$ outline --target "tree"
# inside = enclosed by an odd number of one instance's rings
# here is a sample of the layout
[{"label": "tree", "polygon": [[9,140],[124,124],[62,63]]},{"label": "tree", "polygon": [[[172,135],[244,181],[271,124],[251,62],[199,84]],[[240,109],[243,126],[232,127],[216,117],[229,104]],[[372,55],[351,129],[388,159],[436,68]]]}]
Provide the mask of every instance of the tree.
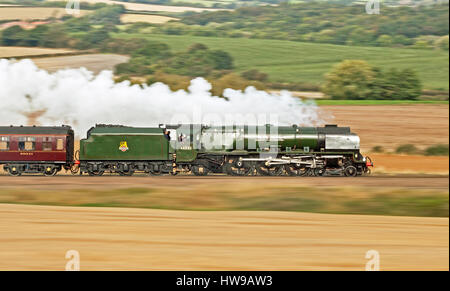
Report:
[{"label": "tree", "polygon": [[391,36],[389,35],[380,35],[377,40],[377,44],[381,46],[391,46],[393,42],[393,40]]},{"label": "tree", "polygon": [[323,90],[324,93],[330,96],[334,99],[365,99],[371,94],[371,85],[375,78],[375,74],[372,67],[367,62],[359,60],[346,60],[341,63],[333,67],[332,71],[325,76],[326,80]]},{"label": "tree", "polygon": [[139,55],[141,56],[145,56],[151,59],[156,59],[167,58],[171,56],[170,49],[168,45],[167,44],[155,41],[145,41],[142,46],[132,52],[132,55],[135,56]]},{"label": "tree", "polygon": [[435,45],[437,47],[443,50],[448,51],[449,51],[449,36],[447,35],[445,36],[443,36],[436,40]]},{"label": "tree", "polygon": [[63,27],[59,24],[54,24],[49,26],[47,30],[43,33],[42,38],[40,41],[40,45],[44,47],[58,48],[63,47],[67,47],[67,44],[70,38],[65,31]]},{"label": "tree", "polygon": [[233,68],[233,59],[228,53],[220,50],[211,50],[205,45],[196,43],[190,46],[187,51],[175,54],[170,58],[164,61],[159,64],[165,73],[196,77],[197,76],[207,77],[214,73]]},{"label": "tree", "polygon": [[2,44],[6,46],[12,46],[20,44],[21,40],[23,39],[23,35],[26,31],[19,26],[13,26],[3,30],[2,35]]},{"label": "tree", "polygon": [[396,99],[407,100],[416,100],[421,96],[422,92],[422,85],[419,78],[417,74],[414,70],[410,69],[405,69],[398,72],[398,78],[395,79],[399,81],[396,85],[397,92],[396,93]]},{"label": "tree", "polygon": [[228,70],[233,69],[233,59],[230,54],[224,51],[220,50],[212,50],[214,51],[209,51],[207,55],[207,58],[211,59],[214,63],[213,68],[217,70]]},{"label": "tree", "polygon": [[384,72],[377,68],[374,68],[375,76],[374,80],[371,85],[371,92],[368,97],[368,99],[379,100],[415,100],[421,96],[422,90],[422,85],[415,71],[408,69],[400,70],[393,68],[385,72]]}]

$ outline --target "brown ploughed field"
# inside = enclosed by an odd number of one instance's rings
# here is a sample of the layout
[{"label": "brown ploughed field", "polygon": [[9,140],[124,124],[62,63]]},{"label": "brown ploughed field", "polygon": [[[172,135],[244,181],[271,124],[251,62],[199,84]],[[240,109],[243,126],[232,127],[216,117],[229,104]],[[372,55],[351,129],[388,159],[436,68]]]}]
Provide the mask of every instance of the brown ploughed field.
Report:
[{"label": "brown ploughed field", "polygon": [[353,132],[357,133],[361,138],[361,144],[362,150],[367,151],[376,146],[381,146],[387,150],[394,150],[398,145],[405,144],[412,144],[420,148],[437,144],[449,144],[449,105],[430,105],[422,104],[420,105],[388,105],[366,106],[320,106],[324,111],[324,116],[333,115],[335,118],[331,121],[341,126],[350,126]]}]

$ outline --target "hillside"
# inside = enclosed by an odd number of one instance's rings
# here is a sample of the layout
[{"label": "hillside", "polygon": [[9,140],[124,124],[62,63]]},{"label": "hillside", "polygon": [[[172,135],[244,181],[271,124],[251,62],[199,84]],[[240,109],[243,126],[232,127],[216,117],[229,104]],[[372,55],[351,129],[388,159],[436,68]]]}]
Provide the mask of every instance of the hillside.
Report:
[{"label": "hillside", "polygon": [[346,46],[326,44],[307,43],[279,40],[249,39],[223,38],[190,36],[186,35],[179,36],[148,34],[117,33],[113,36],[124,38],[130,38],[141,37],[167,43],[173,51],[182,51],[194,43],[202,43],[213,49],[221,49],[231,54],[235,60],[236,70],[240,72],[251,69],[257,69],[268,74],[271,81],[280,82],[304,82],[318,84],[322,82],[324,74],[328,72],[333,65],[347,59],[363,59],[373,65],[385,68],[395,67],[400,69],[411,68],[417,71],[426,89],[437,89],[448,90],[449,74],[448,62],[449,56],[448,52],[437,50],[425,50],[393,48]]}]

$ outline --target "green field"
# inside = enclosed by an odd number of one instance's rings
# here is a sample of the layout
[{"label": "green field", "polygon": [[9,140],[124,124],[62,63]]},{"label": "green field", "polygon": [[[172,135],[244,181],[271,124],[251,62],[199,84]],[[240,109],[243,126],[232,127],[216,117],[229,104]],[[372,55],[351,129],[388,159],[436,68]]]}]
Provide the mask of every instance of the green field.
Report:
[{"label": "green field", "polygon": [[324,74],[330,70],[333,65],[346,59],[360,59],[368,61],[370,64],[384,68],[411,68],[417,71],[426,89],[449,90],[449,56],[448,52],[433,50],[426,50],[374,47],[345,46],[324,44],[295,42],[291,41],[258,39],[202,37],[186,35],[174,36],[170,35],[140,34],[119,33],[115,35],[123,38],[142,37],[167,43],[174,52],[184,50],[193,43],[202,43],[214,49],[221,49],[230,53],[234,58],[237,71],[241,72],[250,69],[256,69],[269,74],[270,81],[279,82],[292,82],[318,84],[322,82]]},{"label": "green field", "polygon": [[442,101],[420,100],[417,101],[413,100],[345,100],[315,99],[315,103],[320,106],[329,105],[343,105],[360,106],[365,105],[369,106],[378,105],[390,105],[388,106],[397,105],[413,105],[424,104],[439,105],[441,104],[448,105],[450,101]]},{"label": "green field", "polygon": [[258,183],[253,185],[240,184],[236,187],[231,187],[219,184],[215,186],[204,186],[193,185],[182,189],[164,185],[136,188],[110,188],[106,190],[96,189],[45,190],[25,189],[0,189],[0,203],[19,204],[97,207],[116,207],[139,208],[205,211],[281,211],[325,213],[405,216],[442,217],[448,217],[449,206],[448,189],[431,189],[340,187],[274,186]]}]

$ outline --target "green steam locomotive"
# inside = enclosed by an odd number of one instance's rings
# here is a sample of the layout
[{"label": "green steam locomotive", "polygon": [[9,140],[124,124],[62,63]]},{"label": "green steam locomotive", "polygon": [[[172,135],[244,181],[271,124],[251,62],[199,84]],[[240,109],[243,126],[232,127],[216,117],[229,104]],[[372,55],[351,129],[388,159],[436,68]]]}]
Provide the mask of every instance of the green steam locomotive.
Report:
[{"label": "green steam locomotive", "polygon": [[360,152],[360,138],[348,128],[328,125],[321,127],[275,126],[271,125],[257,126],[210,126],[191,124],[189,125],[160,125],[159,127],[141,128],[116,125],[97,125],[88,131],[87,138],[80,141],[80,150],[77,163],[81,174],[87,173],[92,176],[100,176],[107,172],[128,176],[140,171],[153,175],[189,173],[199,176],[204,176],[210,173],[223,173],[235,176],[246,176],[251,175],[274,176],[286,175],[295,176],[326,176],[330,175],[343,176],[356,176],[370,173],[370,168],[373,164],[369,157],[364,157]]}]

